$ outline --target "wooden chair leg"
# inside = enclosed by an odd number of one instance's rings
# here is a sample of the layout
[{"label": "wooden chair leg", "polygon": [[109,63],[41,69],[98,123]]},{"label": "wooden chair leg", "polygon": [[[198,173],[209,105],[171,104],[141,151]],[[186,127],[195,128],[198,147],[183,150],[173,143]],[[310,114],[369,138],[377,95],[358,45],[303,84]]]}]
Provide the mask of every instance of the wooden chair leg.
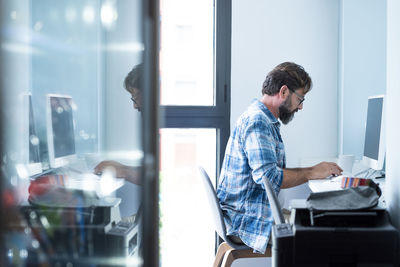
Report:
[{"label": "wooden chair leg", "polygon": [[220,267],[225,254],[228,250],[232,249],[231,245],[230,247],[226,242],[222,242],[218,248],[216,256],[214,262],[213,267]]},{"label": "wooden chair leg", "polygon": [[267,248],[264,254],[255,253],[254,254],[252,249],[240,250],[231,249],[226,252],[224,258],[222,262],[221,267],[230,267],[232,264],[234,260],[242,258],[250,258],[267,257],[271,257],[272,253],[271,248]]},{"label": "wooden chair leg", "polygon": [[222,262],[221,267],[229,267],[233,264],[232,263],[235,259],[235,257],[233,253],[234,249],[231,249],[226,252]]}]

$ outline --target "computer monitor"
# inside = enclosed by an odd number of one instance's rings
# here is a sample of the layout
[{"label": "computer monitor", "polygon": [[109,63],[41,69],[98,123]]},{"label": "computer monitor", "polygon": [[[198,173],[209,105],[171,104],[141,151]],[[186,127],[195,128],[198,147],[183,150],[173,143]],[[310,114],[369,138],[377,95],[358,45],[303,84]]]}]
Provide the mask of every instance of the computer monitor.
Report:
[{"label": "computer monitor", "polygon": [[32,97],[30,93],[28,93],[23,96],[23,104],[22,109],[23,115],[22,124],[22,128],[20,132],[22,140],[22,145],[21,150],[22,160],[21,164],[17,164],[16,166],[19,177],[28,177],[36,175],[42,173],[42,164],[40,154],[40,145],[39,138],[36,131],[34,114],[33,110],[32,101]]},{"label": "computer monitor", "polygon": [[30,176],[38,174],[42,172],[42,167],[40,155],[39,144],[39,138],[36,132],[34,116],[32,101],[32,96],[28,94],[29,108],[29,136],[27,141],[29,142],[28,146],[29,152],[29,158],[27,166],[28,172]]},{"label": "computer monitor", "polygon": [[368,107],[365,132],[364,150],[363,157],[363,164],[372,169],[377,170],[382,170],[383,168],[385,156],[385,106],[384,95],[379,95],[377,96],[372,96],[368,98]]},{"label": "computer monitor", "polygon": [[73,109],[73,104],[71,96],[49,94],[47,97],[47,129],[48,151],[50,167],[55,168],[65,166],[69,161],[75,157],[75,137],[74,132]]}]

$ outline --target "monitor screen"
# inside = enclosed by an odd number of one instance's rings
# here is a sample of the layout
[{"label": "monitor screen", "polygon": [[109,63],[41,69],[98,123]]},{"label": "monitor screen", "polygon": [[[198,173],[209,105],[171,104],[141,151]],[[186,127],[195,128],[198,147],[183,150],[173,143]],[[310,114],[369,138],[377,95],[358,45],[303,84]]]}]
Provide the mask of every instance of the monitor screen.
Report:
[{"label": "monitor screen", "polygon": [[48,95],[47,103],[48,101],[48,138],[49,158],[51,167],[59,167],[63,165],[63,161],[58,160],[75,154],[75,139],[74,132],[73,111],[72,98],[68,96]]},{"label": "monitor screen", "polygon": [[365,134],[364,151],[363,158],[365,158],[364,162],[368,162],[367,166],[374,169],[381,169],[383,164],[384,158],[385,149],[384,138],[384,122],[384,113],[383,115],[384,107],[384,96],[375,96],[373,97],[369,97],[368,102],[368,106],[366,124]]},{"label": "monitor screen", "polygon": [[383,102],[383,98],[373,98],[368,100],[368,109],[366,127],[365,142],[364,151],[364,155],[373,159],[378,160],[381,130],[382,114]]}]

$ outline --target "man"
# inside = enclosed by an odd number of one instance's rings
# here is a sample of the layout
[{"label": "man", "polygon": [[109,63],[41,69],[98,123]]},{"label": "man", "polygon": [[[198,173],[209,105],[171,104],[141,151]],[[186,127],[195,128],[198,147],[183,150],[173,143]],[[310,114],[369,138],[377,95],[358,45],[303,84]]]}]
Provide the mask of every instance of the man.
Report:
[{"label": "man", "polygon": [[[99,163],[94,169],[94,173],[99,174],[108,169],[115,173],[115,176],[119,178],[124,178],[129,181],[135,184],[141,184],[140,178],[140,168],[133,167],[125,165],[115,161],[110,160],[106,160]],[[133,108],[141,112],[142,103],[141,98],[141,94],[143,71],[143,64],[137,65],[129,72],[124,81],[124,86],[127,91],[131,94],[131,99],[133,103]]]},{"label": "man", "polygon": [[302,184],[312,179],[320,179],[328,176],[341,174],[342,170],[336,163],[323,162],[309,168],[300,168],[290,169],[285,167],[285,153],[283,141],[280,134],[280,123],[278,119],[285,125],[293,119],[295,113],[303,108],[306,93],[311,90],[312,82],[307,72],[299,65],[289,62],[284,62],[275,67],[267,76],[263,84],[261,100],[255,100],[239,118],[228,142],[218,186],[217,193],[223,212],[228,235],[233,236],[233,239],[244,243],[255,251],[261,253],[265,252],[269,239],[273,220],[271,210],[262,181],[263,175],[268,178],[277,195],[281,188],[288,188]]}]

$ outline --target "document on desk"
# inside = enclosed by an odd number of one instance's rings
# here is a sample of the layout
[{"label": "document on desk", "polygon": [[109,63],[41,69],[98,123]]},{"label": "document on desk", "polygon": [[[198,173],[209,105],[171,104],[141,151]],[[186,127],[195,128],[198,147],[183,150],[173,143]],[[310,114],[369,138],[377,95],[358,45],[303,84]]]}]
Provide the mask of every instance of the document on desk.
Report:
[{"label": "document on desk", "polygon": [[308,184],[312,192],[321,192],[338,190],[342,190],[343,188],[341,187],[342,181],[343,176],[337,176],[337,177],[322,179],[314,180],[310,180],[309,179]]}]

